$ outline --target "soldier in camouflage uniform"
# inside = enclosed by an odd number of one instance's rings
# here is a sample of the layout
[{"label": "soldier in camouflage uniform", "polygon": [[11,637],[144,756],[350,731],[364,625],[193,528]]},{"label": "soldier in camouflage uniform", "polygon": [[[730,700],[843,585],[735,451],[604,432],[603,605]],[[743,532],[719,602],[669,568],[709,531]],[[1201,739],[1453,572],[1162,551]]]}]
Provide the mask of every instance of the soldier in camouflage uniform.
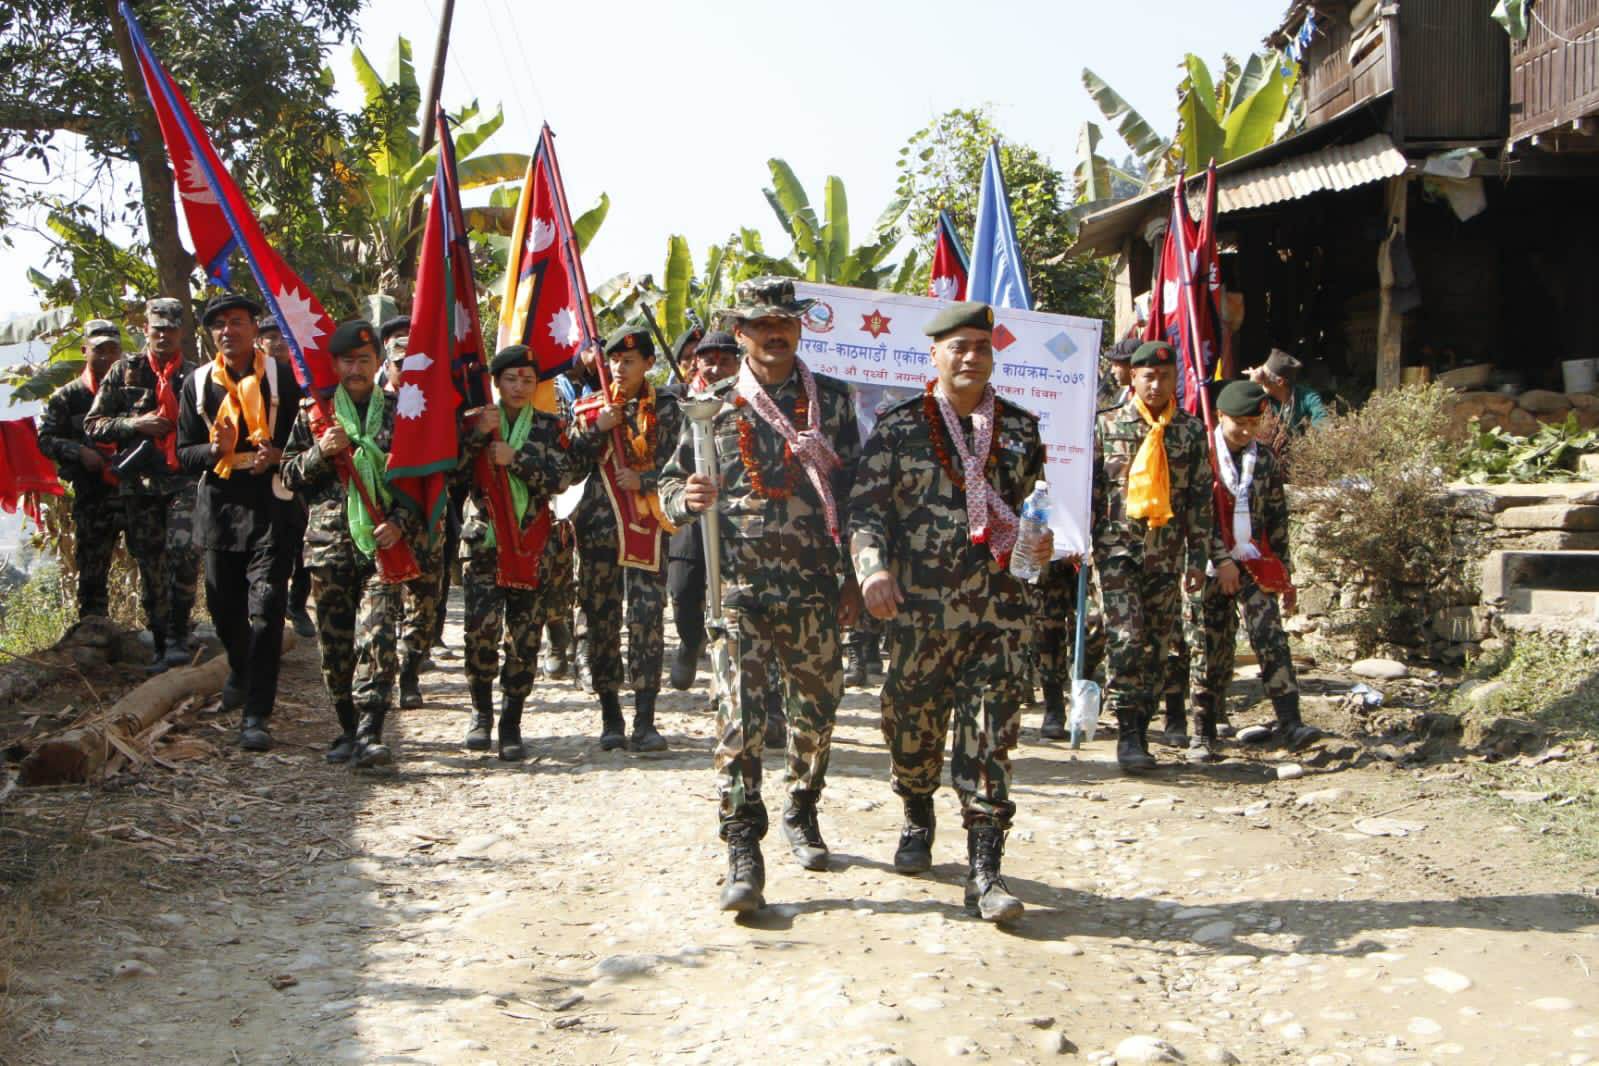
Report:
[{"label": "soldier in camouflage uniform", "polygon": [[[393,755],[381,739],[396,670],[395,636],[387,617],[394,611],[399,587],[382,582],[376,564],[376,550],[419,533],[421,521],[404,497],[385,488],[384,473],[393,435],[395,401],[374,383],[380,362],[375,332],[368,322],[357,320],[340,324],[328,344],[341,385],[334,398],[332,423],[315,433],[311,400],[305,402],[285,450],[281,474],[285,486],[306,498],[310,508],[304,552],[312,577],[322,674],[341,730],[325,757],[330,762],[366,767],[391,763]],[[381,522],[364,521],[352,530],[350,513],[365,514],[356,486],[341,484],[334,460],[349,453],[375,501],[386,509]]]},{"label": "soldier in camouflage uniform", "polygon": [[[536,360],[525,344],[501,348],[489,365],[500,401],[466,415],[460,476],[471,483],[460,540],[465,608],[465,658],[474,716],[464,744],[471,750],[488,750],[494,725],[493,682],[498,670],[503,701],[499,727],[499,758],[517,762],[525,756],[520,729],[523,708],[534,683],[541,630],[548,615],[559,551],[549,507],[553,497],[581,478],[593,460],[586,443],[569,439],[559,418],[532,407],[538,380]],[[486,491],[471,473],[482,450],[488,449],[491,463],[506,472],[512,505],[521,507],[520,526],[526,538],[545,537],[539,551],[537,588],[506,587],[499,584],[499,550]]]},{"label": "soldier in camouflage uniform", "polygon": [[151,672],[188,662],[190,617],[196,597],[200,555],[194,544],[193,528],[197,479],[180,468],[175,450],[180,395],[195,365],[182,356],[182,304],[174,298],[157,298],[146,304],[147,351],[126,354],[102,378],[84,423],[84,433],[93,445],[111,445],[118,450],[119,491],[126,513],[128,547],[139,569],[143,612],[155,643]]},{"label": "soldier in camouflage uniform", "polygon": [[[601,748],[607,751],[627,744],[633,751],[656,752],[668,747],[653,721],[663,665],[666,586],[666,529],[657,532],[654,569],[621,565],[617,513],[608,494],[612,490],[597,468],[591,475],[572,519],[579,557],[578,598],[586,621],[590,678],[602,708]],[[655,498],[661,471],[677,442],[682,421],[676,395],[652,386],[644,375],[655,359],[651,333],[645,328],[622,328],[608,337],[603,351],[610,365],[612,388],[623,401],[607,403],[598,393],[578,404],[572,432],[588,441],[595,455],[604,455],[618,429],[630,453],[617,477],[615,491],[635,493],[635,499]],[[634,691],[635,707],[631,736],[625,735],[619,692],[623,671],[621,638],[625,608],[628,680]]]},{"label": "soldier in camouflage uniform", "polygon": [[1222,500],[1230,505],[1243,496],[1248,505],[1216,516],[1223,540],[1232,542],[1232,556],[1245,562],[1236,592],[1225,592],[1215,575],[1207,579],[1199,599],[1200,631],[1193,638],[1195,731],[1189,747],[1189,759],[1208,762],[1216,758],[1218,712],[1225,708],[1227,691],[1233,677],[1238,620],[1240,616],[1258,657],[1265,690],[1275,709],[1277,739],[1291,750],[1303,748],[1324,734],[1302,721],[1297,680],[1276,596],[1262,588],[1249,568],[1254,559],[1273,556],[1282,563],[1282,610],[1291,613],[1296,603],[1291,574],[1288,510],[1279,461],[1271,450],[1255,442],[1269,396],[1258,383],[1235,380],[1222,389],[1217,401],[1218,425],[1214,435]]},{"label": "soldier in camouflage uniform", "polygon": [[817,803],[824,784],[837,708],[843,692],[840,629],[858,615],[859,595],[844,556],[845,507],[861,447],[852,397],[846,384],[811,372],[797,355],[802,315],[814,301],[796,299],[791,278],[761,277],[740,283],[730,315],[744,358],[737,374],[714,383],[710,391],[724,402],[710,423],[717,454],[718,478],[696,474],[691,432],[686,426],[660,483],[668,520],[681,525],[712,509],[719,528],[723,607],[712,655],[719,735],[714,758],[720,801],[720,833],[729,846],[729,870],[720,902],[723,909],[745,913],[764,906],[764,863],[759,846],[769,824],[760,793],[769,686],[774,672],[783,684],[789,728],[783,832],[795,856],[807,870],[826,869],[830,855],[818,828]]},{"label": "soldier in camouflage uniform", "polygon": [[1216,564],[1216,581],[1230,595],[1238,589],[1239,571],[1215,531],[1204,424],[1181,410],[1175,401],[1176,355],[1171,345],[1153,340],[1142,345],[1132,357],[1132,392],[1127,402],[1099,417],[1093,486],[1093,532],[1108,641],[1107,705],[1118,721],[1117,762],[1126,773],[1146,772],[1157,765],[1148,750],[1147,732],[1163,680],[1168,645],[1180,615],[1183,591],[1197,592],[1205,578],[1206,564]]},{"label": "soldier in camouflage uniform", "polygon": [[[937,378],[922,393],[883,412],[867,441],[850,498],[850,547],[867,611],[886,621],[890,663],[881,698],[881,727],[892,757],[892,788],[903,800],[905,821],[893,864],[903,874],[930,870],[935,823],[934,803],[952,720],[954,736],[950,777],[962,806],[969,866],[964,898],[968,911],[989,921],[1008,922],[1020,917],[1024,906],[1009,892],[1000,873],[1005,838],[1016,808],[1010,797],[1010,751],[1018,740],[1023,690],[1031,684],[1026,650],[1033,604],[1027,588],[1007,567],[1019,524],[1015,513],[1045,473],[1045,455],[1035,415],[997,396],[992,388],[994,311],[985,303],[951,304],[925,325]],[[1034,545],[1035,558],[1045,564],[1053,551],[1051,535]]]},{"label": "soldier in camouflage uniform", "polygon": [[109,320],[95,319],[85,325],[82,347],[85,365],[81,375],[56,390],[46,407],[38,433],[40,451],[56,463],[59,477],[72,485],[75,565],[77,572],[77,600],[79,619],[93,616],[106,617],[109,611],[108,576],[117,540],[126,532],[126,510],[110,466],[115,450],[113,445],[91,446],[82,427],[100,382],[121,356],[120,331]]},{"label": "soldier in camouflage uniform", "polygon": [[[1048,564],[1034,587],[1034,649],[1045,708],[1039,736],[1050,741],[1068,737],[1066,722],[1066,694],[1072,685],[1075,651],[1078,569],[1068,561],[1060,560]],[[1099,615],[1093,610],[1092,580],[1086,627],[1084,677],[1103,683],[1105,636]]]}]

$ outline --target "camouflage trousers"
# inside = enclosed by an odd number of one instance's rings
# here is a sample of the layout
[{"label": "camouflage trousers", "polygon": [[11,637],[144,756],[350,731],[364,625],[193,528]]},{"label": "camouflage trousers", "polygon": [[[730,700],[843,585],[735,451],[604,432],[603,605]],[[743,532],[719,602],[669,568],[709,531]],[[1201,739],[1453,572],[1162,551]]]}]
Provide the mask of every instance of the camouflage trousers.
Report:
[{"label": "camouflage trousers", "polygon": [[113,555],[118,540],[127,530],[127,514],[123,497],[114,492],[92,487],[84,491],[75,486],[73,504],[75,566],[77,571],[77,602],[79,617],[109,616],[108,580]]},{"label": "camouflage trousers", "polygon": [[1201,595],[1184,593],[1182,600],[1182,607],[1169,639],[1162,680],[1161,691],[1162,702],[1178,699],[1186,706],[1190,691],[1191,666],[1202,653],[1204,642]]},{"label": "camouflage trousers", "polygon": [[728,611],[712,649],[713,692],[717,711],[717,741],[712,762],[717,777],[723,837],[732,819],[753,822],[763,835],[768,822],[761,796],[762,771],[769,693],[774,684],[779,685],[788,726],[785,783],[790,792],[819,792],[823,789],[838,706],[844,692],[840,632],[835,605],[797,602],[778,608],[755,611]]},{"label": "camouflage trousers", "polygon": [[128,548],[138,567],[141,579],[141,601],[148,629],[165,634],[187,629],[196,598],[203,552],[194,545],[193,530],[196,490],[193,485],[169,495],[124,494],[122,498],[126,513]]},{"label": "camouflage trousers", "polygon": [[577,595],[575,535],[571,521],[556,522],[550,537],[556,544],[553,566],[546,593],[548,608],[546,623],[571,623]]},{"label": "camouflage trousers", "polygon": [[480,541],[462,545],[469,553],[463,560],[465,667],[469,684],[493,684],[497,671],[503,697],[526,700],[535,680],[540,639],[548,610],[546,587],[542,579],[549,569],[541,565],[541,585],[536,590],[505,588],[497,584],[497,550]]},{"label": "camouflage trousers", "polygon": [[415,552],[421,575],[397,587],[398,594],[394,598],[394,616],[390,624],[394,627],[400,662],[411,667],[426,658],[433,645],[445,589],[444,582],[445,539],[441,533],[436,543],[417,547]]},{"label": "camouflage trousers", "polygon": [[1107,681],[1104,701],[1106,709],[1118,715],[1132,713],[1147,721],[1155,711],[1157,695],[1163,688],[1168,648],[1180,618],[1183,597],[1180,572],[1148,572],[1138,559],[1116,555],[1103,561],[1099,568],[1107,642]]},{"label": "camouflage trousers", "polygon": [[628,682],[633,691],[657,691],[660,687],[664,649],[664,614],[666,594],[666,565],[653,572],[618,565],[615,541],[606,540],[593,545],[579,544],[578,598],[585,618],[592,685],[595,693],[616,692],[621,686],[623,671],[621,638],[625,612]]},{"label": "camouflage trousers", "polygon": [[1009,753],[1019,739],[1023,690],[1031,684],[1023,629],[925,630],[896,624],[888,629],[890,664],[881,696],[881,729],[891,752],[892,791],[903,797],[932,795],[939,787],[947,735],[953,730],[950,776],[962,807],[963,825],[1009,827],[1016,807],[1009,799],[1010,771]]},{"label": "camouflage trousers", "polygon": [[1277,598],[1261,589],[1246,572],[1239,591],[1234,597],[1223,593],[1214,578],[1208,578],[1199,600],[1203,632],[1190,637],[1194,672],[1194,694],[1214,697],[1217,707],[1223,707],[1234,673],[1238,625],[1240,617],[1260,663],[1262,679],[1267,697],[1274,698],[1298,692],[1297,681],[1286,632],[1283,626]]},{"label": "camouflage trousers", "polygon": [[[1054,563],[1036,587],[1037,607],[1034,616],[1034,640],[1033,649],[1040,682],[1057,684],[1069,693],[1073,678],[1076,632],[1077,578],[1075,570],[1062,563]],[[1084,677],[1103,683],[1106,637],[1098,602],[1097,583],[1091,576],[1084,647]]]},{"label": "camouflage trousers", "polygon": [[390,619],[396,609],[400,587],[383,583],[373,562],[351,566],[321,566],[311,568],[312,594],[315,600],[322,678],[333,703],[351,700],[359,712],[386,709],[390,705],[397,666],[396,645]]}]

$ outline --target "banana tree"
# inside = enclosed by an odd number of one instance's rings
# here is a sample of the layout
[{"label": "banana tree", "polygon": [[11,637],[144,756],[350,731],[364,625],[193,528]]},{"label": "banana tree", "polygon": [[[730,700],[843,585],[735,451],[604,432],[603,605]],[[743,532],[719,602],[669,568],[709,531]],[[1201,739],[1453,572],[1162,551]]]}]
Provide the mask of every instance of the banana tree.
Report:
[{"label": "banana tree", "polygon": [[898,224],[908,206],[908,200],[899,197],[890,203],[875,222],[871,242],[851,248],[847,200],[844,184],[838,177],[828,177],[824,191],[823,218],[817,216],[803,187],[786,161],[774,158],[768,163],[774,184],[763,191],[784,231],[794,243],[788,256],[776,260],[746,247],[746,255],[760,259],[770,272],[812,281],[872,289],[885,288],[903,267],[886,262],[903,237]]},{"label": "banana tree", "polygon": [[[377,290],[400,295],[408,290],[408,279],[402,277],[407,248],[420,229],[422,213],[418,208],[431,188],[437,161],[437,146],[423,154],[418,113],[421,96],[408,39],[399,36],[387,66],[381,74],[358,46],[352,53],[351,64],[364,96],[362,116],[373,132],[369,149],[338,175],[346,197],[362,208],[367,221],[365,232],[357,234],[358,258],[375,267]],[[463,190],[497,186],[522,179],[529,156],[516,153],[479,153],[479,149],[504,124],[503,110],[484,113],[475,100],[451,116],[460,185]]]}]

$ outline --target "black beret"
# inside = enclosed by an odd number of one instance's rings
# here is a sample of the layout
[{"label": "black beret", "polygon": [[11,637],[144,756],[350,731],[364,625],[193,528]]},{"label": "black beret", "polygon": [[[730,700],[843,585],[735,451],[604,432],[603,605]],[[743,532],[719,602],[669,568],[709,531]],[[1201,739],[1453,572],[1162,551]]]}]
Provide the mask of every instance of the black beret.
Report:
[{"label": "black beret", "polygon": [[262,315],[257,320],[257,324],[258,334],[275,333],[281,333],[281,328],[275,317],[271,315]]},{"label": "black beret", "polygon": [[399,315],[386,320],[379,326],[379,336],[382,343],[386,344],[392,335],[398,332],[410,331],[411,321],[409,315]]},{"label": "black beret", "polygon": [[683,358],[684,352],[689,345],[698,345],[704,337],[704,330],[695,325],[687,330],[677,338],[673,345],[673,355],[679,359]]},{"label": "black beret", "polygon": [[1118,342],[1105,356],[1109,361],[1117,363],[1127,363],[1142,344],[1139,340],[1131,338],[1126,338]]},{"label": "black beret", "polygon": [[969,301],[953,304],[942,310],[924,325],[923,332],[936,340],[946,334],[962,328],[974,328],[989,332],[994,329],[994,316],[992,308],[988,304],[978,301]]},{"label": "black beret", "polygon": [[1263,406],[1267,399],[1267,393],[1262,386],[1252,381],[1244,380],[1236,380],[1226,384],[1220,391],[1216,401],[1217,410],[1232,417],[1252,417],[1261,414]]},{"label": "black beret", "polygon": [[651,335],[647,328],[624,326],[611,334],[606,340],[604,346],[604,354],[608,355],[628,351],[635,351],[646,357],[654,358],[654,347]]},{"label": "black beret", "polygon": [[723,352],[736,353],[740,351],[737,341],[730,333],[723,331],[712,331],[705,334],[698,344],[697,352]]},{"label": "black beret", "polygon": [[496,377],[505,370],[523,367],[536,367],[531,349],[525,344],[513,344],[499,350],[490,363],[491,374]]},{"label": "black beret", "polygon": [[328,348],[331,355],[336,357],[351,352],[363,345],[372,345],[375,349],[378,343],[376,333],[370,322],[364,319],[352,319],[339,324],[329,339]]},{"label": "black beret", "polygon": [[237,308],[246,310],[253,320],[262,315],[264,309],[259,303],[244,295],[236,293],[225,293],[211,299],[207,304],[202,315],[202,325],[209,328],[215,317],[228,310]]},{"label": "black beret", "polygon": [[1132,367],[1151,367],[1176,365],[1176,353],[1169,343],[1162,341],[1147,341],[1140,345],[1128,360]]}]

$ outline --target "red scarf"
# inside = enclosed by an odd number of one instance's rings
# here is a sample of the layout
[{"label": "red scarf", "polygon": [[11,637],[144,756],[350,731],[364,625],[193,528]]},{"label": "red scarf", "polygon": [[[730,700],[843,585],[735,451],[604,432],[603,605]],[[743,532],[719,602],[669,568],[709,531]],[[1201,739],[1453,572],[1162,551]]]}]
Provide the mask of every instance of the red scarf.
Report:
[{"label": "red scarf", "polygon": [[[183,354],[180,348],[164,368],[158,362],[153,350],[146,353],[149,367],[156,377],[158,407],[156,413],[170,421],[176,427],[179,415],[179,398],[172,382],[182,364]],[[158,442],[166,457],[168,470],[178,470],[175,446],[176,433],[175,428]]]},{"label": "red scarf", "polygon": [[[100,471],[102,482],[113,487],[119,484],[119,479],[112,469],[112,461],[117,451],[116,443],[101,442],[88,445],[101,454],[105,461]],[[93,374],[91,365],[87,361],[78,379],[85,385],[92,397],[97,393],[100,381]]]}]

